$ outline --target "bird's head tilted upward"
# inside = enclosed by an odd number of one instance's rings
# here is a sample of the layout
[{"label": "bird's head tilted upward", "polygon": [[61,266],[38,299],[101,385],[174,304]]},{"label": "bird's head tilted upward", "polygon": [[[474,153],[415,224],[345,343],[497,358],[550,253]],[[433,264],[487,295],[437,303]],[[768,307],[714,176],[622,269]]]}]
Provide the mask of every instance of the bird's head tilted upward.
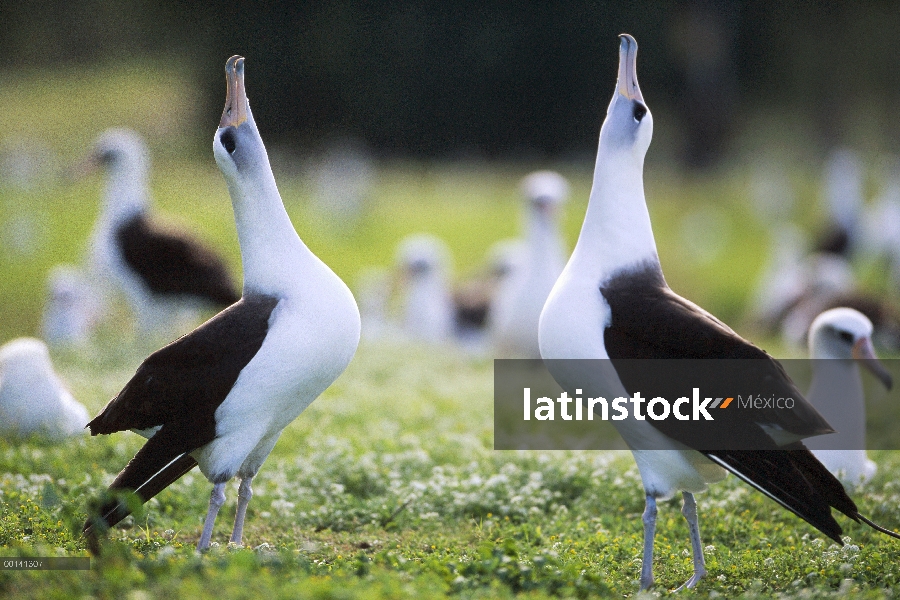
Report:
[{"label": "bird's head tilted upward", "polygon": [[246,93],[244,81],[244,57],[232,56],[226,63],[226,71],[227,91],[225,107],[214,140],[214,154],[217,163],[227,179],[236,181],[245,180],[261,170],[271,171],[263,142],[252,115]]},{"label": "bird's head tilted upward", "polygon": [[636,72],[637,44],[633,37],[627,34],[620,34],[620,43],[618,78],[615,92],[607,110],[607,114],[600,133],[600,148],[609,153],[629,153],[642,162],[652,138],[653,118],[644,101],[638,82]]},{"label": "bird's head tilted upward", "polygon": [[303,271],[298,265],[303,264],[314,270],[328,269],[308,249],[300,239],[284,207],[268,158],[265,147],[249,106],[244,82],[244,57],[232,56],[225,64],[227,91],[225,107],[213,142],[214,156],[227,184],[234,212],[244,274],[244,293],[252,292],[276,295],[291,287],[303,286],[296,273]]},{"label": "bird's head tilted upward", "polygon": [[889,390],[892,386],[892,377],[876,357],[871,340],[873,329],[872,323],[866,316],[854,309],[842,307],[828,310],[820,314],[810,326],[809,341],[810,352],[813,359],[855,359],[872,372]]}]

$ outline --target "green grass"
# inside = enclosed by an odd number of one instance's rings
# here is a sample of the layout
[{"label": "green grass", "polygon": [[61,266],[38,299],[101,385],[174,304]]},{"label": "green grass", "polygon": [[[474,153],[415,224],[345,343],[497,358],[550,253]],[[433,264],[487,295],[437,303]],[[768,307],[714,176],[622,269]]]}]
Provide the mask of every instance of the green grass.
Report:
[{"label": "green grass", "polygon": [[[219,544],[203,557],[194,553],[211,487],[198,471],[190,473],[146,505],[145,511],[112,530],[104,554],[88,572],[0,572],[0,592],[11,597],[121,597],[126,590],[143,590],[152,597],[173,593],[182,584],[202,597],[444,597],[501,597],[527,592],[527,597],[581,597],[634,595],[640,564],[643,499],[638,472],[627,452],[498,452],[492,450],[492,364],[447,350],[424,352],[418,347],[364,345],[344,376],[288,428],[256,479],[243,549],[227,548],[237,486],[231,485],[213,537]],[[697,588],[698,595],[822,594],[848,588],[874,592],[900,584],[900,548],[891,540],[843,518],[848,545],[840,549],[803,522],[731,477],[699,496],[702,530],[710,574]],[[84,555],[86,546],[78,534],[88,501],[106,486],[144,441],[135,434],[124,433],[108,437],[75,439],[58,446],[36,440],[2,446],[0,459],[0,555],[9,556]],[[140,355],[108,349],[99,378],[92,360],[75,357],[60,361],[60,370],[93,412],[127,377]],[[678,500],[661,503],[655,566],[659,592],[676,587],[690,576],[689,540]],[[900,456],[882,451],[879,474],[864,494],[855,494],[862,511],[890,528],[900,528],[900,485],[893,481],[900,468]]]}]

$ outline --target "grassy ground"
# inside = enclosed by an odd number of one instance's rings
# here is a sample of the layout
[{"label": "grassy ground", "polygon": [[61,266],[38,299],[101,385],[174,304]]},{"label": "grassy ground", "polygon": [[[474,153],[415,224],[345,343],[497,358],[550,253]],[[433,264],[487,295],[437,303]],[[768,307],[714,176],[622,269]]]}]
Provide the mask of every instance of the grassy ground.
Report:
[{"label": "grassy ground", "polygon": [[[93,560],[91,571],[0,572],[0,597],[121,597],[426,598],[580,597],[636,595],[640,563],[643,499],[638,473],[628,453],[576,452],[497,452],[492,449],[492,364],[447,348],[364,344],[346,373],[286,431],[255,481],[243,549],[226,547],[237,488],[231,485],[213,538],[219,544],[203,557],[194,553],[211,487],[198,472],[190,473],[112,531],[103,558]],[[442,236],[452,247],[459,277],[475,272],[490,244],[519,231],[517,183],[528,165],[390,165],[378,172],[369,203],[355,221],[334,220],[314,205],[308,176],[293,176],[290,164],[275,169],[288,210],[306,243],[351,284],[365,265],[390,265],[396,243],[404,234],[425,230]],[[730,478],[699,497],[702,530],[710,574],[697,587],[696,595],[817,597],[855,592],[875,598],[891,594],[900,580],[898,544],[844,519],[848,544],[841,548],[736,479]],[[750,207],[746,171],[725,171],[702,181],[651,168],[646,186],[663,266],[673,287],[733,323],[740,320],[753,279],[766,259],[768,239]],[[137,435],[125,433],[103,438],[78,438],[57,446],[40,440],[0,441],[0,556],[84,555],[86,547],[78,535],[87,505],[143,443]],[[58,262],[80,262],[98,208],[99,182],[96,177],[74,182],[58,179],[27,189],[0,184],[0,341],[37,332],[47,270]],[[187,160],[162,152],[151,184],[159,210],[197,233],[224,253],[238,273],[239,257],[227,192],[210,154]],[[94,414],[127,381],[142,358],[162,341],[137,339],[125,327],[104,329],[96,343],[77,352],[54,351],[54,361],[76,395]],[[659,594],[678,586],[691,575],[689,540],[678,500],[661,503],[655,567]],[[900,528],[900,456],[882,451],[879,474],[868,488],[855,496],[863,513],[891,528]],[[19,80],[19,97],[1,97],[22,111],[17,120],[41,128],[66,161],[93,136],[83,123],[65,143],[66,123],[27,112],[44,98],[33,89],[44,79]],[[567,240],[575,241],[590,186],[590,165],[560,167],[574,186],[564,217]],[[803,222],[815,224],[813,175],[801,169],[797,177]],[[123,94],[114,121],[136,123],[146,97]],[[88,95],[120,88],[78,87],[82,107],[93,104]],[[120,83],[127,88],[137,76],[126,70]]]},{"label": "grassy ground", "polygon": [[[237,486],[231,485],[214,534],[219,545],[202,558],[194,552],[211,486],[198,472],[191,473],[149,502],[144,512],[112,530],[104,558],[94,559],[92,571],[0,572],[0,591],[11,597],[122,597],[125,591],[141,590],[153,597],[186,589],[203,597],[426,597],[501,597],[529,591],[530,597],[634,595],[640,564],[643,501],[639,476],[627,452],[497,452],[492,450],[492,365],[445,349],[435,353],[404,346],[363,346],[346,374],[287,430],[255,482],[243,549],[227,548]],[[837,590],[880,591],[900,584],[899,549],[894,542],[844,519],[848,545],[841,548],[736,479],[730,478],[699,497],[702,528],[710,575],[697,586],[699,595],[822,594]],[[3,446],[0,457],[0,547],[4,556],[82,555],[86,550],[78,533],[87,502],[110,481],[143,442],[137,435],[127,433],[105,438],[80,438],[57,446],[35,440]],[[60,363],[61,371],[94,411],[116,389],[141,357],[137,349],[125,353],[109,350],[100,357],[71,356]],[[677,586],[690,575],[689,542],[677,499],[661,504],[655,567],[660,592]],[[865,493],[855,495],[864,513],[890,527],[900,528],[900,486],[894,481],[900,457],[881,452],[879,475]]]}]

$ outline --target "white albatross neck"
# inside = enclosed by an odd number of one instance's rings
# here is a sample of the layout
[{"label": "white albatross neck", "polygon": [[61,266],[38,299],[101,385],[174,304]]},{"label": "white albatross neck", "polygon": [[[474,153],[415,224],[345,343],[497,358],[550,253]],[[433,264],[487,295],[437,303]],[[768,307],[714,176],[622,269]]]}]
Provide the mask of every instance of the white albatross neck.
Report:
[{"label": "white albatross neck", "polygon": [[148,205],[149,198],[148,183],[148,166],[143,159],[132,157],[125,157],[121,164],[113,165],[107,172],[106,180],[104,184],[102,213],[100,219],[107,227],[111,228],[122,224],[134,217],[143,213]]},{"label": "white albatross neck", "polygon": [[237,177],[236,181],[228,183],[234,212],[243,266],[244,294],[260,293],[272,295],[285,292],[299,285],[315,271],[323,267],[331,272],[307,247],[299,237],[286,211],[267,159],[254,170],[255,177]]},{"label": "white albatross neck", "polygon": [[583,225],[569,264],[583,274],[590,276],[601,283],[620,270],[646,263],[649,259],[658,264],[658,256],[643,188],[643,159],[639,160],[625,152],[610,152],[604,149],[601,141],[595,168],[592,188]]}]

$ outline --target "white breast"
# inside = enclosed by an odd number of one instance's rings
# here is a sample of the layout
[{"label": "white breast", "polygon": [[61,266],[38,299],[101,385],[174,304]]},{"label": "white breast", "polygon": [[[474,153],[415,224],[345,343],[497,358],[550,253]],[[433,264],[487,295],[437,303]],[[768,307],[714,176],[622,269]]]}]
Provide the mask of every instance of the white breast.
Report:
[{"label": "white breast", "polygon": [[319,273],[318,284],[282,299],[273,311],[270,320],[270,328],[258,352],[241,372],[231,391],[216,411],[216,440],[194,453],[202,472],[209,477],[220,475],[233,476],[241,466],[254,473],[266,458],[281,431],[295,419],[344,371],[356,350],[360,335],[360,319],[356,303],[348,287],[328,269],[327,274]]},{"label": "white breast", "polygon": [[570,263],[563,271],[549,295],[541,314],[539,326],[539,339],[541,355],[544,359],[599,359],[608,358],[603,342],[602,334],[604,329],[609,322],[610,310],[599,290],[599,281],[579,273]]}]

